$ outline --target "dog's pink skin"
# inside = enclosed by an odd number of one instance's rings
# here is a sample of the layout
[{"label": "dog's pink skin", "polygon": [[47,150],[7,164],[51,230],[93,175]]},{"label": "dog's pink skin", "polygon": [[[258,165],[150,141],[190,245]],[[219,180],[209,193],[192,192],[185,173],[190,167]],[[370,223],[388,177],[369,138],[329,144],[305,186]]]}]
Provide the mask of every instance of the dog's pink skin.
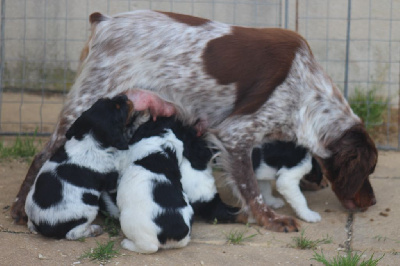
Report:
[{"label": "dog's pink skin", "polygon": [[159,97],[153,93],[143,90],[136,89],[125,92],[129,99],[133,102],[134,110],[139,111],[143,111],[148,109],[155,122],[157,117],[158,116],[169,117],[175,114],[176,110],[173,104],[164,101]]}]

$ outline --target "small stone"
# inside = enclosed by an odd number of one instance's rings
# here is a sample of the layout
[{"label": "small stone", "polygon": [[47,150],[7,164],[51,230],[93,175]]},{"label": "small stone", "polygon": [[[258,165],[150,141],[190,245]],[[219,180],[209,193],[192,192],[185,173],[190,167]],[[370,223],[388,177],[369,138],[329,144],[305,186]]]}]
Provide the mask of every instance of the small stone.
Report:
[{"label": "small stone", "polygon": [[387,213],[381,212],[378,214],[381,216],[387,217],[389,215]]}]

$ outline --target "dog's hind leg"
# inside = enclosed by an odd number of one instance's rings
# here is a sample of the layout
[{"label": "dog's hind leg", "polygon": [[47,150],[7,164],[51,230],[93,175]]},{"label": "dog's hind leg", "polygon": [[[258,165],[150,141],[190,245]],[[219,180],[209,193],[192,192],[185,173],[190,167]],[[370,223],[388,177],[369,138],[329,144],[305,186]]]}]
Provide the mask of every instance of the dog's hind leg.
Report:
[{"label": "dog's hind leg", "polygon": [[208,140],[214,143],[221,151],[221,160],[222,166],[227,173],[227,177],[232,180],[246,211],[251,211],[252,216],[256,220],[258,224],[269,230],[281,232],[291,232],[298,231],[298,226],[297,221],[293,218],[276,214],[270,207],[265,204],[259,189],[256,177],[254,172],[251,158],[251,154],[254,146],[263,140],[263,125],[246,116],[240,117],[236,116],[226,120],[215,129],[210,130],[211,136],[208,137]]}]

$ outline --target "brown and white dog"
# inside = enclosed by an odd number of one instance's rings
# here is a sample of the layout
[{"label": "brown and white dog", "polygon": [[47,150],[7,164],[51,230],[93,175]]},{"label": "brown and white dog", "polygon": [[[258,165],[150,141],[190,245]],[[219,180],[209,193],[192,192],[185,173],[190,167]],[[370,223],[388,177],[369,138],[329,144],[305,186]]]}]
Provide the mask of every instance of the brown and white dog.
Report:
[{"label": "brown and white dog", "polygon": [[82,112],[100,97],[110,97],[127,90],[137,110],[149,107],[154,115],[171,115],[176,110],[177,116],[188,125],[198,121],[197,128],[207,133],[209,139],[222,150],[223,166],[235,185],[246,209],[252,213],[260,225],[275,231],[298,231],[296,219],[275,214],[263,201],[255,179],[250,156],[253,146],[273,140],[294,141],[310,150],[320,163],[338,198],[347,209],[354,210],[359,209],[364,210],[376,202],[368,177],[374,170],[377,160],[377,151],[360,118],[355,115],[338,89],[316,61],[305,39],[292,31],[275,28],[256,29],[233,26],[201,18],[178,14],[145,10],[120,14],[110,17],[97,13],[91,15],[92,34],[82,54],[82,64],[76,81],[61,112],[58,124],[49,142],[42,152],[36,156],[18,195],[12,211],[14,219],[24,218],[23,208],[26,192],[41,165],[65,140],[64,135],[66,130]]}]

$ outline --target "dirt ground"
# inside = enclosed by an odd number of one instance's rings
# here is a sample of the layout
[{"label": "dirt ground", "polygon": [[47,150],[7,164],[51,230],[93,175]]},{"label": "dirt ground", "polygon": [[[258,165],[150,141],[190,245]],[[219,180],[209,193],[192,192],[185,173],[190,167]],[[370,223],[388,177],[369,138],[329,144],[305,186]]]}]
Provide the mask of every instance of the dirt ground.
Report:
[{"label": "dirt ground", "polygon": [[[95,238],[88,238],[83,242],[51,239],[29,233],[27,226],[15,225],[10,216],[10,207],[29,166],[28,162],[17,160],[2,160],[0,166],[0,265],[100,265],[100,262],[80,258],[82,254],[97,246],[97,242],[104,244],[111,240],[115,241],[115,246],[121,254],[109,261],[109,265],[264,265],[321,265],[313,260],[314,250],[301,250],[294,247],[293,237],[298,237],[300,233],[277,233],[265,230],[255,225],[231,224],[212,224],[196,221],[193,226],[192,239],[186,248],[175,250],[164,250],[152,255],[142,255],[121,249],[120,244],[123,235],[110,238],[107,232]],[[368,259],[373,253],[375,257],[385,255],[378,265],[400,265],[400,226],[398,222],[400,215],[398,186],[400,188],[400,153],[392,152],[381,152],[377,169],[372,178],[372,183],[376,192],[378,203],[366,212],[355,214],[349,228],[349,215],[340,205],[330,188],[314,192],[305,192],[310,208],[321,213],[322,221],[315,224],[300,222],[306,236],[313,240],[322,239],[328,236],[333,243],[318,245],[316,252],[323,251],[327,259],[343,253],[348,244],[352,250],[365,253],[364,258]],[[227,235],[234,231],[245,232],[245,236],[257,235],[239,245],[232,245],[227,242]],[[294,216],[293,210],[286,206],[276,212]],[[221,190],[226,201],[232,201],[228,192],[222,186]],[[100,218],[97,222],[104,225],[104,219]]]},{"label": "dirt ground", "polygon": [[[0,265],[99,265],[100,262],[80,258],[82,254],[96,247],[97,243],[106,243],[111,240],[115,242],[115,246],[121,254],[109,261],[109,265],[279,265],[321,265],[311,259],[315,252],[322,252],[328,259],[343,253],[348,248],[358,252],[364,252],[363,257],[367,259],[373,254],[376,258],[385,255],[378,265],[400,265],[400,194],[397,190],[400,186],[400,153],[381,151],[377,168],[372,177],[372,183],[376,193],[378,203],[365,212],[351,215],[343,209],[330,188],[314,192],[305,192],[309,207],[322,215],[322,221],[315,224],[300,222],[305,235],[312,240],[322,239],[328,236],[333,242],[326,244],[319,244],[316,250],[302,250],[294,247],[293,237],[298,237],[301,233],[277,233],[265,230],[255,225],[231,224],[210,224],[196,220],[193,226],[192,239],[186,248],[175,250],[164,250],[152,255],[142,255],[121,249],[120,242],[123,238],[122,235],[110,238],[107,233],[95,238],[88,238],[84,242],[48,239],[38,235],[31,234],[25,226],[15,225],[10,216],[10,208],[29,166],[29,162],[18,160],[0,160]],[[9,121],[7,131],[19,131],[19,125],[14,125],[10,122],[22,120],[24,129],[31,130],[35,128],[34,121],[46,121],[43,130],[52,130],[52,123],[56,120],[63,101],[58,97],[45,97],[43,105],[39,96],[23,95],[24,105],[18,105],[22,95],[3,93],[2,121]],[[245,232],[245,236],[256,234],[254,237],[238,245],[227,243],[227,235],[235,231]],[[279,213],[294,216],[294,212],[287,205],[276,211]],[[220,189],[226,201],[232,201],[228,190],[220,183]],[[105,220],[101,218],[97,222],[102,225]],[[2,138],[9,143],[9,138]]]}]

